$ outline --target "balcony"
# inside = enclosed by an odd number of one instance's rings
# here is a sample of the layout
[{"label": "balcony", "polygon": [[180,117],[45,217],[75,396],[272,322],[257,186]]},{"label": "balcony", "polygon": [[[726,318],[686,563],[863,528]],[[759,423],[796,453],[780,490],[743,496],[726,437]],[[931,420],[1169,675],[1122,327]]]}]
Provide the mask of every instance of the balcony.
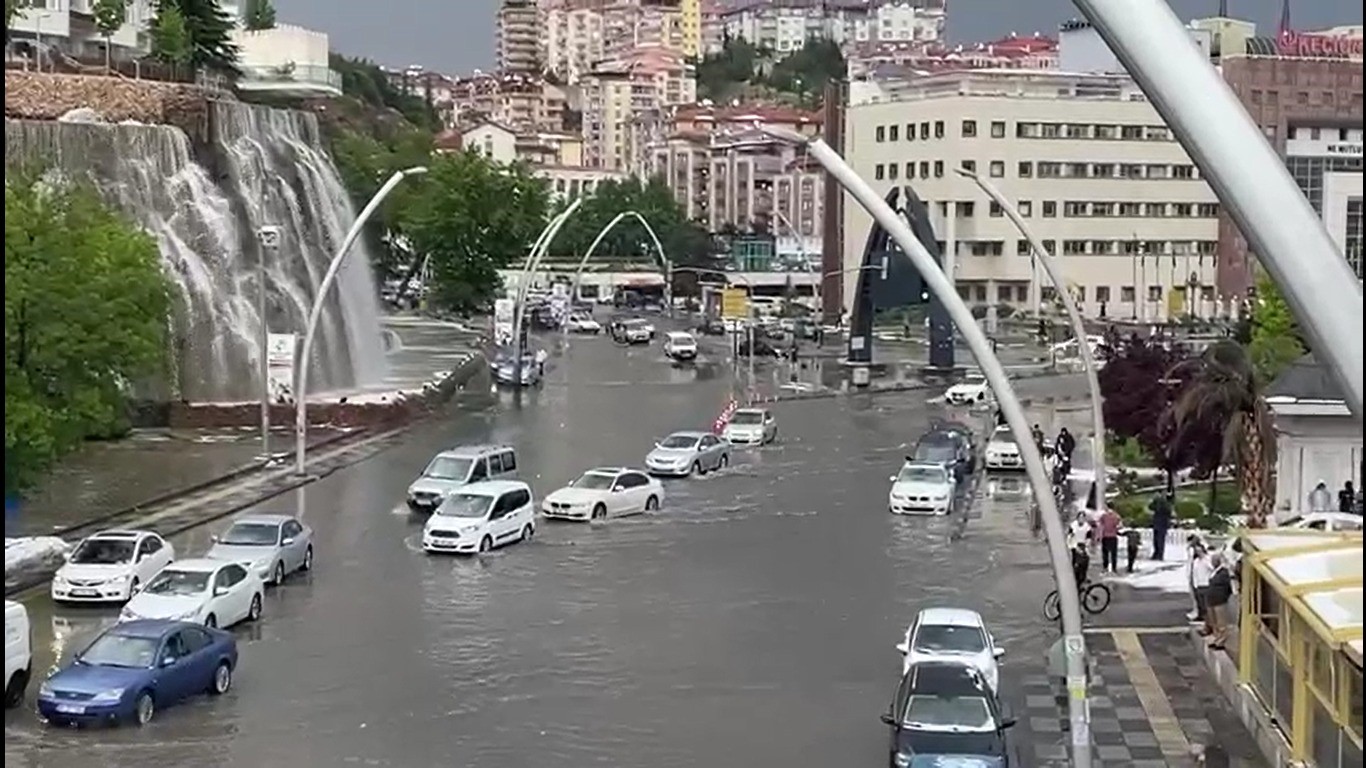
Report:
[{"label": "balcony", "polygon": [[326,66],[304,66],[283,65],[279,66],[241,66],[242,74],[236,85],[242,91],[260,93],[275,93],[283,95],[300,97],[315,96],[340,96],[342,92],[342,79],[340,74]]}]

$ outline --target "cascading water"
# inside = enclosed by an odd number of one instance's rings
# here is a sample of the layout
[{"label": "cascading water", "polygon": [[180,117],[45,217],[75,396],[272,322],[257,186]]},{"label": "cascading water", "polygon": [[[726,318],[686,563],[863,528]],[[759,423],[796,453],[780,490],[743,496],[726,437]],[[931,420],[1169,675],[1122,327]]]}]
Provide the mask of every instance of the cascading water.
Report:
[{"label": "cascading water", "polygon": [[[217,181],[195,159],[188,136],[176,127],[20,121],[6,121],[6,163],[41,162],[68,174],[88,176],[109,201],[138,220],[157,240],[168,272],[179,286],[183,300],[175,331],[179,397],[192,401],[245,401],[259,394],[260,319],[257,312],[258,231],[265,226],[279,227],[279,249],[266,255],[267,312],[271,331],[302,333],[321,278],[355,215],[333,164],[321,149],[316,121],[311,114],[220,101],[214,105],[215,145],[212,149],[223,177]],[[309,371],[313,391],[362,389],[382,382],[385,369],[377,295],[366,248],[357,240],[326,301]]]}]

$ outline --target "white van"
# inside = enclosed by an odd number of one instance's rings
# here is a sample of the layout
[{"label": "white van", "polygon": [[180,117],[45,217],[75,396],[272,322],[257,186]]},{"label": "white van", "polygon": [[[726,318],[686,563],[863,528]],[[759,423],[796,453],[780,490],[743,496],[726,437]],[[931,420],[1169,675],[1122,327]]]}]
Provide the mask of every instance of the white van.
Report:
[{"label": "white van", "polygon": [[437,454],[414,482],[409,487],[407,493],[407,505],[413,512],[430,513],[440,505],[445,496],[468,483],[516,478],[518,463],[515,449],[506,445],[469,445],[456,447]]},{"label": "white van", "polygon": [[5,600],[5,644],[6,670],[5,709],[15,707],[22,701],[28,683],[31,678],[31,636],[28,616],[25,606],[14,601]]},{"label": "white van", "polygon": [[483,553],[506,544],[530,540],[535,532],[535,501],[528,484],[518,481],[496,480],[468,484],[447,495],[425,525],[422,544],[425,552]]}]

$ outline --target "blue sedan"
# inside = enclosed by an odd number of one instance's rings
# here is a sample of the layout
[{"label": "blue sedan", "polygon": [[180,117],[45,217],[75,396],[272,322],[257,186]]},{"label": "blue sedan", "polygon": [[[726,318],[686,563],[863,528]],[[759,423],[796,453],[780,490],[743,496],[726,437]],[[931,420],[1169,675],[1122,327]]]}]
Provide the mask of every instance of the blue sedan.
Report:
[{"label": "blue sedan", "polygon": [[102,633],[68,666],[48,678],[39,688],[38,711],[49,723],[64,724],[130,721],[142,725],[150,721],[156,710],[202,692],[217,696],[229,691],[238,657],[235,638],[230,633],[186,622],[166,620],[138,620],[115,625]]}]

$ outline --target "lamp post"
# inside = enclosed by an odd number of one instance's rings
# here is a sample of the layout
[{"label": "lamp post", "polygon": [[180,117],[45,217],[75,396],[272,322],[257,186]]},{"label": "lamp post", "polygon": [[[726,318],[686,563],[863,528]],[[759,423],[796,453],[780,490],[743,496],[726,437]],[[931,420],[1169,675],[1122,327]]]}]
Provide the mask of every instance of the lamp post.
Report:
[{"label": "lamp post", "polygon": [[308,365],[313,339],[320,321],[325,300],[349,251],[365,225],[386,197],[407,177],[424,174],[429,170],[425,167],[417,166],[395,172],[380,188],[365,206],[346,234],[321,281],[311,308],[297,364],[297,384],[295,388],[296,410],[295,436],[296,474],[306,475]]},{"label": "lamp post", "polygon": [[1308,331],[1312,347],[1328,365],[1343,388],[1346,402],[1359,422],[1363,416],[1363,333],[1359,332],[1364,300],[1359,282],[1283,162],[1225,82],[1191,40],[1182,23],[1162,0],[1073,0],[1137,83],[1200,169]]},{"label": "lamp post", "polygon": [[[703,267],[681,266],[672,268],[676,271],[725,276],[728,280],[733,277],[739,280],[746,289],[750,298],[747,308],[747,343],[748,347],[747,372],[748,388],[747,399],[752,400],[756,381],[755,370],[755,359],[754,310],[752,301],[754,293],[753,285],[741,274]],[[732,350],[734,355],[736,345],[732,341]]]},{"label": "lamp post", "polygon": [[513,337],[513,378],[516,396],[519,401],[521,392],[523,356],[524,352],[522,337],[525,305],[531,282],[555,237],[563,226],[582,205],[585,198],[581,197],[574,200],[565,210],[553,217],[545,226],[532,246],[520,274],[514,302]]},{"label": "lamp post", "polygon": [[280,235],[280,228],[276,226],[263,226],[258,231],[259,249],[257,271],[257,308],[260,327],[259,338],[260,358],[259,365],[260,387],[260,407],[261,453],[265,462],[269,464],[272,458],[270,447],[270,393],[269,370],[269,326],[267,318],[266,260],[267,254],[274,255],[278,254]]},{"label": "lamp post", "polygon": [[671,264],[654,230],[645,218],[635,210],[627,210],[618,214],[601,229],[581,258],[574,275],[571,291],[571,301],[577,297],[582,274],[595,249],[605,237],[615,226],[628,217],[633,217],[646,229],[659,256],[665,277],[665,300],[671,317],[673,311],[671,277],[672,269]]},{"label": "lamp post", "polygon": [[1101,395],[1095,361],[1089,345],[1082,316],[1055,259],[1043,247],[1040,241],[1025,221],[1015,205],[992,184],[975,172],[960,168],[955,170],[959,175],[971,180],[993,201],[1000,206],[1020,233],[1028,241],[1035,253],[1035,262],[1043,267],[1044,271],[1067,312],[1087,380],[1092,405],[1093,453],[1097,507],[1102,510],[1105,505],[1107,480],[1105,454],[1105,428]]},{"label": "lamp post", "polygon": [[1074,768],[1092,768],[1084,643],[1078,588],[1073,572],[1062,522],[1040,451],[1030,436],[1028,420],[1004,370],[987,339],[953,285],[906,223],[833,149],[819,139],[760,123],[756,129],[791,143],[805,145],[810,155],[865,208],[914,264],[931,292],[939,298],[970,348],[996,396],[1003,415],[1021,449],[1031,487],[1042,514],[1058,591],[1063,626],[1069,715]]}]

